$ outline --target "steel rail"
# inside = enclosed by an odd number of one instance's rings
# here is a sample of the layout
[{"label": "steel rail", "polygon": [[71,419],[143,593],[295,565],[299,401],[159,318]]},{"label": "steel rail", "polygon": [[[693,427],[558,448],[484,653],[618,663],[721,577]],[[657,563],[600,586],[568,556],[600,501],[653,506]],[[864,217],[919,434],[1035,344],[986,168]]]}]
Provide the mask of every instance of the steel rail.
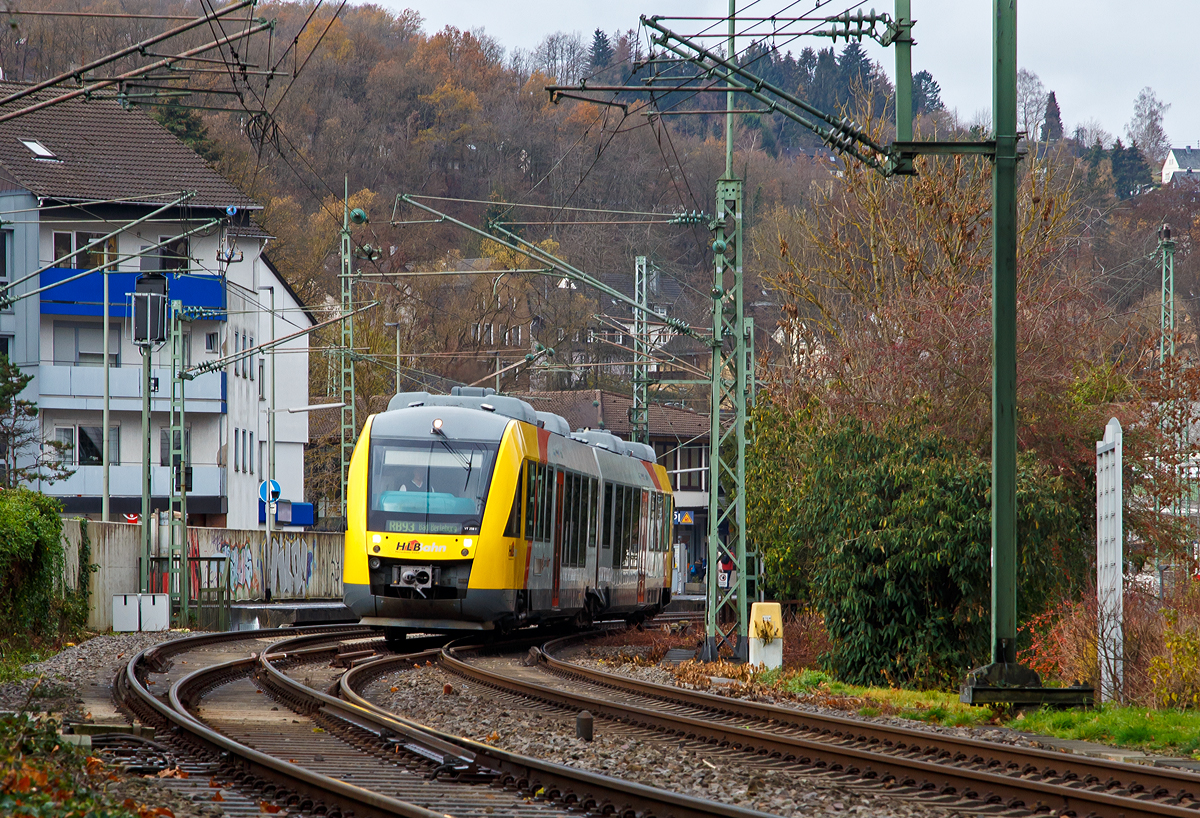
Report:
[{"label": "steel rail", "polygon": [[897,748],[919,748],[941,754],[979,756],[1006,764],[1017,763],[1022,769],[1050,767],[1060,770],[1069,759],[1069,770],[1082,780],[1113,781],[1138,785],[1148,792],[1171,792],[1200,801],[1200,774],[1183,770],[1128,763],[988,741],[831,715],[825,715],[661,684],[608,673],[556,658],[551,654],[587,636],[573,635],[550,641],[535,651],[538,663],[556,673],[586,680],[593,683],[676,704],[682,703],[744,719],[792,727],[837,738],[859,740],[874,738],[886,745]]},{"label": "steel rail", "polygon": [[[517,693],[528,698],[571,709],[586,710],[596,716],[651,729],[689,740],[697,740],[753,755],[811,764],[818,759],[831,769],[872,779],[893,779],[906,786],[993,803],[1002,802],[1007,808],[1024,808],[1103,818],[1133,818],[1137,816],[1169,816],[1181,818],[1198,816],[1198,809],[1136,797],[1139,788],[1111,792],[1088,789],[1086,782],[1052,783],[1071,779],[1056,774],[1066,756],[1053,753],[1054,767],[1044,771],[1052,781],[1021,779],[1040,769],[1019,768],[1012,774],[994,771],[1001,763],[989,769],[973,769],[891,753],[743,727],[626,704],[620,704],[494,673],[458,658],[463,648],[444,648],[439,655],[439,663],[449,671],[487,687]],[[855,731],[869,740],[874,726],[861,723]],[[932,744],[932,736],[922,735],[921,747]],[[1178,793],[1177,798],[1189,797],[1196,788],[1189,786],[1188,792]],[[966,754],[958,762],[979,763]],[[1199,779],[1187,776],[1189,785],[1194,785]],[[728,700],[718,700],[723,710]]]},{"label": "steel rail", "polygon": [[[216,754],[226,754],[237,761],[249,775],[274,782],[299,793],[334,804],[347,802],[355,807],[355,815],[413,818],[446,818],[440,814],[320,774],[245,746],[208,727],[188,713],[184,704],[200,688],[211,685],[214,676],[252,674],[259,657],[245,657],[192,672],[174,684],[169,693],[169,705],[154,697],[138,677],[138,671],[148,667],[146,654],[156,650],[160,668],[164,656],[178,654],[193,648],[224,641],[233,642],[261,638],[262,634],[281,633],[295,629],[269,629],[231,634],[221,634],[181,639],[143,651],[133,658],[118,678],[120,695],[143,712],[147,711],[170,724],[190,741]],[[320,634],[306,634],[291,642],[300,643],[357,634],[372,635],[373,631],[343,628]]]},{"label": "steel rail", "polygon": [[[418,743],[433,741],[439,746],[453,748],[462,757],[480,766],[497,771],[521,788],[544,789],[547,794],[566,801],[584,813],[591,810],[601,814],[627,815],[632,811],[641,815],[674,816],[678,818],[765,818],[766,813],[676,793],[513,753],[462,737],[454,736],[414,722],[389,712],[369,701],[358,691],[375,677],[413,663],[440,658],[442,648],[408,656],[388,657],[361,664],[344,673],[339,682],[340,699],[313,691],[277,671],[277,681],[288,685],[297,693],[319,699],[330,711],[368,720],[378,729],[392,731]],[[270,656],[265,653],[262,660],[267,668]]]}]

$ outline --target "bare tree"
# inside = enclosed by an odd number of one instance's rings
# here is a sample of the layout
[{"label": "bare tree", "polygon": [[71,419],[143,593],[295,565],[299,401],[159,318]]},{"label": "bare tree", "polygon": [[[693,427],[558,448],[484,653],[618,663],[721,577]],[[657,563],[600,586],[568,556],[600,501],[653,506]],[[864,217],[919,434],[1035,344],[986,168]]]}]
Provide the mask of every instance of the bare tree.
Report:
[{"label": "bare tree", "polygon": [[1163,118],[1166,112],[1171,106],[1159,100],[1152,89],[1148,86],[1142,89],[1135,100],[1133,116],[1126,126],[1126,133],[1130,142],[1136,144],[1147,158],[1158,165],[1163,162],[1170,147],[1170,140],[1163,127]]},{"label": "bare tree", "polygon": [[1018,129],[1026,134],[1027,139],[1035,139],[1045,114],[1047,95],[1044,85],[1035,73],[1022,68],[1018,71],[1017,82],[1017,97]]},{"label": "bare tree", "polygon": [[537,68],[561,84],[571,84],[576,82],[583,76],[589,60],[589,54],[584,45],[581,35],[577,33],[568,34],[563,32],[556,32],[545,37],[535,49],[533,57]]},{"label": "bare tree", "polygon": [[1076,126],[1072,136],[1085,148],[1089,148],[1098,142],[1102,147],[1107,148],[1111,146],[1113,141],[1113,135],[1102,126],[1098,119],[1092,118]]}]

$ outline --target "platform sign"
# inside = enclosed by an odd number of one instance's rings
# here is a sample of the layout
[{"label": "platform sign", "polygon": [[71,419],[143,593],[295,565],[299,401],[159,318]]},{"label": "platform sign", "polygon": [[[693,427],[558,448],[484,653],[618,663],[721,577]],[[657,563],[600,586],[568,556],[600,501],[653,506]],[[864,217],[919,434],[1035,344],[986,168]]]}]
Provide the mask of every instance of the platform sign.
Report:
[{"label": "platform sign", "polygon": [[140,514],[136,513],[124,513],[125,523],[134,524],[138,524],[140,521]]},{"label": "platform sign", "polygon": [[694,525],[694,520],[693,513],[690,511],[675,510],[673,515],[674,519],[673,521],[674,525]]},{"label": "platform sign", "polygon": [[270,480],[269,483],[272,497],[268,498],[267,494],[268,490],[268,481],[264,481],[260,484],[258,496],[261,501],[265,504],[271,504],[273,499],[277,499],[280,495],[281,491],[279,483],[274,480]]}]

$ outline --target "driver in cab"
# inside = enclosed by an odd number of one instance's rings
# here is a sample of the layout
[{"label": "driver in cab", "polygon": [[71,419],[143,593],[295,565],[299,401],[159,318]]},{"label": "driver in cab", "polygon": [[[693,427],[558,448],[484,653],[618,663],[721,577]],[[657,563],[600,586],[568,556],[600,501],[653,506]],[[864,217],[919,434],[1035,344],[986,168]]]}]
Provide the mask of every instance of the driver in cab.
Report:
[{"label": "driver in cab", "polygon": [[418,467],[414,467],[411,476],[401,484],[398,491],[412,491],[425,492],[427,489],[424,470]]}]

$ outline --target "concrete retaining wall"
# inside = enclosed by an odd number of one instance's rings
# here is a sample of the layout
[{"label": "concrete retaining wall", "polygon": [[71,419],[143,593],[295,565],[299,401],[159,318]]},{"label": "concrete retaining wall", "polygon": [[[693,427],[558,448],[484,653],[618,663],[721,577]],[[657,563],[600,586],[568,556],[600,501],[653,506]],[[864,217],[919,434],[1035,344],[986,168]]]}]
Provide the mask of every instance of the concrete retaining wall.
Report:
[{"label": "concrete retaining wall", "polygon": [[[188,550],[191,557],[223,556],[229,558],[231,597],[236,601],[263,599],[269,587],[272,600],[341,599],[342,594],[343,535],[334,533],[273,532],[271,547],[267,548],[265,531],[206,528],[190,528],[188,532]],[[88,527],[92,548],[91,562],[99,568],[90,576],[92,609],[89,616],[89,628],[107,631],[112,625],[111,597],[116,594],[137,593],[139,586],[140,526],[127,524],[90,522]],[[79,520],[65,520],[63,530],[67,584],[72,587],[78,581]]]}]

